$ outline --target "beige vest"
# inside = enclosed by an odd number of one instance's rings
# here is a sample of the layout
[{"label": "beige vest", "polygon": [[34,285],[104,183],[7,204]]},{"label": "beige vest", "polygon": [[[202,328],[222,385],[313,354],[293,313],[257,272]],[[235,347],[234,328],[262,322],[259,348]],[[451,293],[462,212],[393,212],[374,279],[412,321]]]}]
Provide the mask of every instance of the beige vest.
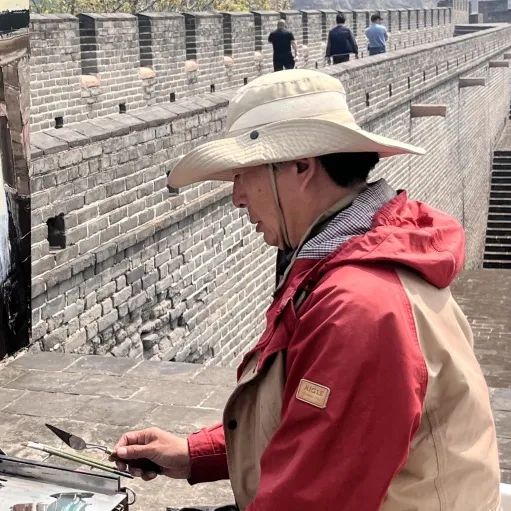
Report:
[{"label": "beige vest", "polygon": [[[392,481],[380,511],[496,511],[500,509],[499,483],[500,476],[495,428],[491,412],[487,387],[474,353],[472,336],[468,322],[452,297],[448,288],[439,290],[410,271],[398,271],[399,276],[412,306],[418,337],[428,370],[428,384],[421,423],[412,443],[407,463]],[[227,403],[224,413],[224,426],[230,479],[237,504],[243,511],[256,494],[260,477],[260,459],[273,434],[279,425],[285,376],[285,355],[281,352],[261,373],[256,374],[257,356],[253,357],[245,368],[236,388]]]}]

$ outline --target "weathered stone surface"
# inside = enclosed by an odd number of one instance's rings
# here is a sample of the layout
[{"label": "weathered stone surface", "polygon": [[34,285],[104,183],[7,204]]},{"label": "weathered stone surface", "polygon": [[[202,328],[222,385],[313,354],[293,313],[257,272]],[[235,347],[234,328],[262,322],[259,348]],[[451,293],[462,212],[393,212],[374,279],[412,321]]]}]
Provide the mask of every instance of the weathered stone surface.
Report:
[{"label": "weathered stone surface", "polygon": [[49,371],[61,371],[70,368],[77,360],[76,356],[57,353],[40,353],[36,354],[26,354],[17,358],[9,364],[8,369],[31,369]]},{"label": "weathered stone surface", "polygon": [[38,391],[25,391],[22,395],[1,410],[6,413],[22,415],[28,415],[36,417],[46,416],[66,418],[76,417],[78,410],[83,408],[90,409],[96,407],[95,397],[73,395],[61,393]]},{"label": "weathered stone surface", "polygon": [[0,410],[7,407],[14,401],[15,401],[22,396],[24,392],[21,390],[6,389],[2,389],[2,391],[0,394]]},{"label": "weathered stone surface", "polygon": [[121,375],[126,373],[130,369],[136,366],[141,361],[130,359],[120,359],[112,357],[85,356],[78,359],[73,365],[68,368],[68,371],[73,372],[87,372],[90,374],[98,374]]}]

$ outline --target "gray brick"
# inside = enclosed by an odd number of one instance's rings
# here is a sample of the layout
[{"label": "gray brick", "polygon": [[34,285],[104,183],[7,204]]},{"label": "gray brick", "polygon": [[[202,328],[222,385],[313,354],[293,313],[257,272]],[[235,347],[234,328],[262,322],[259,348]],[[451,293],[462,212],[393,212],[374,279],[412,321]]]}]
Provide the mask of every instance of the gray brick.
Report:
[{"label": "gray brick", "polygon": [[92,322],[100,317],[101,317],[101,312],[102,310],[100,305],[96,303],[90,310],[86,310],[80,317],[80,327],[83,327],[90,324]]},{"label": "gray brick", "polygon": [[98,320],[98,331],[101,332],[111,326],[117,321],[118,317],[118,311],[115,309],[110,312]]},{"label": "gray brick", "polygon": [[126,303],[131,296],[132,292],[130,285],[122,290],[114,294],[112,298],[113,300],[113,305],[114,307],[118,307],[122,304]]}]

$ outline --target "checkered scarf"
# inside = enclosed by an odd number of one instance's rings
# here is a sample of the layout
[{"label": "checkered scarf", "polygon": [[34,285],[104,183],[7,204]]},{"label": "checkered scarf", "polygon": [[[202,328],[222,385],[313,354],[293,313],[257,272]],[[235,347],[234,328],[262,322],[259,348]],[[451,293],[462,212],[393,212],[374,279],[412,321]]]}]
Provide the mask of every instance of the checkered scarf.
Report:
[{"label": "checkered scarf", "polygon": [[358,235],[363,235],[371,229],[373,217],[382,206],[396,196],[396,192],[387,183],[383,178],[368,185],[368,188],[359,194],[350,206],[338,213],[323,230],[305,243],[298,254],[296,259],[322,259],[334,251],[342,244],[352,237]]}]

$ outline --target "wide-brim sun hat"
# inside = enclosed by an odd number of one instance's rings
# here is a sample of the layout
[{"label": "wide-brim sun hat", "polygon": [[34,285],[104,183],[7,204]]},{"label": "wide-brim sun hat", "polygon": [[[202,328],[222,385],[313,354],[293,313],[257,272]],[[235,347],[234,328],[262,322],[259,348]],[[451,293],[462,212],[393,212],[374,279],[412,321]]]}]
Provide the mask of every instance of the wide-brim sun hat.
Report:
[{"label": "wide-brim sun hat", "polygon": [[419,147],[365,131],[357,125],[347,106],[345,90],[341,82],[328,74],[312,70],[299,69],[282,71],[261,76],[239,89],[229,103],[227,111],[227,132],[222,138],[199,145],[180,158],[168,176],[168,185],[177,188],[194,183],[210,180],[232,181],[236,169],[343,152],[376,152],[382,157],[404,154],[424,154],[425,150]]}]

